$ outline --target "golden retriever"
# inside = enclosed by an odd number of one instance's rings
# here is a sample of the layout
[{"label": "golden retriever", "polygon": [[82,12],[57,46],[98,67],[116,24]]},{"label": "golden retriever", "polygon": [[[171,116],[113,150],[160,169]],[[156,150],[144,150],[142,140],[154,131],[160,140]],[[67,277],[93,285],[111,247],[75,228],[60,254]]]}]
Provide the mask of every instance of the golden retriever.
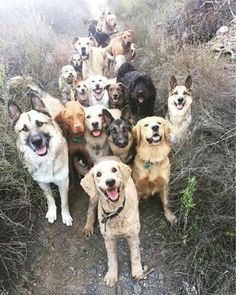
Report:
[{"label": "golden retriever", "polygon": [[130,167],[124,164],[116,157],[112,156],[113,157],[105,157],[99,160],[84,178],[81,182],[81,185],[88,194],[90,198],[90,202],[87,217],[86,225],[83,232],[87,235],[92,234],[95,220],[95,212],[98,204],[98,218],[101,232],[104,237],[108,260],[108,270],[104,279],[106,284],[112,288],[118,280],[118,269],[116,244],[119,237],[125,237],[129,243],[132,272],[132,276],[138,279],[143,278],[143,272],[140,255],[139,246],[140,242],[139,237],[140,226],[138,204],[138,198],[136,189],[133,181],[131,177],[131,171]]},{"label": "golden retriever", "polygon": [[171,129],[170,138],[170,142],[173,144],[180,142],[183,138],[186,133],[189,126],[191,122],[191,115],[192,93],[192,78],[189,74],[185,81],[185,85],[179,86],[175,77],[176,76],[171,76],[169,84],[168,110],[167,116],[166,117],[170,124]]},{"label": "golden retriever", "polygon": [[108,13],[108,14],[103,16],[101,19],[100,24],[100,28],[99,28],[101,32],[105,33],[110,36],[118,32],[117,27],[117,23],[118,21],[116,15],[112,14],[113,13]]},{"label": "golden retriever", "polygon": [[8,103],[8,109],[17,137],[17,146],[20,152],[22,153],[24,162],[29,172],[33,178],[38,184],[44,192],[47,199],[48,210],[46,214],[47,220],[52,224],[57,218],[57,209],[50,186],[50,183],[54,183],[58,186],[61,199],[61,208],[62,220],[67,226],[71,226],[73,221],[69,211],[68,200],[68,188],[69,184],[68,169],[68,152],[66,140],[64,138],[58,125],[49,115],[43,101],[37,96],[31,97],[31,102],[33,109],[27,112],[22,113],[18,106],[11,100]]},{"label": "golden retriever", "polygon": [[162,202],[166,219],[171,223],[176,223],[176,218],[168,206],[168,186],[170,175],[170,162],[168,156],[170,152],[170,147],[168,142],[168,138],[170,130],[167,121],[160,117],[152,116],[154,117],[149,117],[139,120],[137,124],[133,129],[133,135],[137,143],[136,150],[136,154],[132,171],[132,176],[138,192],[139,197],[147,197],[160,192]]}]

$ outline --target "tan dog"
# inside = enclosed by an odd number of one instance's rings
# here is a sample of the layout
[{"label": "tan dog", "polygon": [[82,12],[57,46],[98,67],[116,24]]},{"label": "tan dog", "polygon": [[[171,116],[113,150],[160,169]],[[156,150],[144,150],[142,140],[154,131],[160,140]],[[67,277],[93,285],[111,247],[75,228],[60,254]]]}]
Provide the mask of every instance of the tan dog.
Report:
[{"label": "tan dog", "polygon": [[73,88],[74,96],[74,100],[78,101],[80,104],[86,107],[90,106],[89,97],[89,91],[85,81],[81,81],[77,80],[73,82]]},{"label": "tan dog", "polygon": [[83,80],[85,80],[94,75],[104,75],[104,72],[106,67],[105,63],[105,59],[106,55],[104,49],[102,48],[95,47],[96,45],[96,39],[93,37],[75,37],[73,41],[73,42],[75,49],[80,55],[83,61],[82,66],[82,74]]},{"label": "tan dog", "polygon": [[80,78],[82,75],[82,59],[80,55],[77,51],[73,51],[75,52],[72,52],[69,58],[69,62],[74,68],[77,74],[77,78]]},{"label": "tan dog", "polygon": [[118,32],[117,27],[117,23],[118,21],[116,15],[110,13],[106,15],[105,15],[101,18],[100,25],[100,31],[109,35],[110,36]]},{"label": "tan dog", "polygon": [[31,98],[31,102],[33,109],[27,112],[22,113],[18,106],[12,101],[8,101],[8,109],[17,137],[17,146],[23,157],[24,163],[32,177],[38,184],[44,192],[47,199],[48,210],[46,214],[46,217],[51,224],[57,219],[57,209],[53,195],[51,190],[50,183],[54,183],[58,186],[61,200],[61,208],[62,220],[67,226],[71,226],[73,221],[69,211],[68,200],[68,188],[69,184],[68,169],[68,152],[66,140],[64,138],[59,127],[55,121],[51,119],[43,102],[39,97],[36,96]]},{"label": "tan dog", "polygon": [[192,78],[189,74],[185,81],[185,85],[179,86],[175,77],[176,76],[171,76],[169,84],[168,110],[167,117],[170,124],[171,129],[170,138],[170,142],[173,144],[178,143],[184,136],[191,122],[191,115],[192,93]]},{"label": "tan dog", "polygon": [[98,202],[98,218],[101,232],[104,237],[108,260],[108,270],[104,279],[106,284],[112,288],[118,280],[118,275],[117,252],[116,246],[117,238],[121,237],[125,237],[129,243],[132,272],[132,276],[138,279],[143,278],[143,271],[141,263],[139,247],[140,242],[139,237],[140,226],[138,204],[138,198],[136,189],[133,181],[131,177],[131,169],[120,161],[117,157],[105,157],[98,161],[81,182],[81,185],[88,194],[90,199],[86,225],[83,232],[87,235],[93,234],[96,207]]},{"label": "tan dog", "polygon": [[168,142],[169,130],[168,122],[164,118],[154,116],[141,119],[133,129],[133,135],[137,142],[136,153],[132,174],[138,193],[139,197],[146,197],[160,192],[160,194],[163,205],[165,216],[168,221],[172,223],[176,223],[176,217],[171,211],[168,206],[168,186],[170,175],[170,164],[168,156],[170,152],[170,147]]}]

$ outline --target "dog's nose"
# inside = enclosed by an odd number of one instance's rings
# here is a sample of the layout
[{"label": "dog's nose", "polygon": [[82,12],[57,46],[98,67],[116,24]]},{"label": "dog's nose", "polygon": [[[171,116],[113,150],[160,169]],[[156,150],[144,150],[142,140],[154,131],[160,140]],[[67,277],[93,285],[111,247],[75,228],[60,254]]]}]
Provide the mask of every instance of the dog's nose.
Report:
[{"label": "dog's nose", "polygon": [[75,128],[75,129],[77,132],[81,131],[81,126],[80,125],[76,125]]},{"label": "dog's nose", "polygon": [[81,51],[84,52],[86,51],[86,48],[85,47],[81,47]]},{"label": "dog's nose", "polygon": [[109,180],[105,180],[107,181],[105,182],[108,187],[113,187],[115,184],[115,179],[107,179]]},{"label": "dog's nose", "polygon": [[159,126],[158,125],[154,125],[153,127],[152,125],[152,130],[154,131],[158,131],[159,130]]},{"label": "dog's nose", "polygon": [[101,85],[97,84],[95,86],[97,89],[101,87],[99,86]]},{"label": "dog's nose", "polygon": [[113,97],[116,98],[118,97],[118,94],[113,94]]},{"label": "dog's nose", "polygon": [[181,103],[182,103],[184,99],[182,98],[178,98],[178,102]]},{"label": "dog's nose", "polygon": [[40,147],[42,145],[43,141],[43,140],[41,135],[37,134],[37,135],[32,136],[30,140],[32,144],[36,147]]},{"label": "dog's nose", "polygon": [[145,92],[143,90],[139,90],[138,93],[140,95],[141,95]]},{"label": "dog's nose", "polygon": [[99,124],[98,122],[93,122],[90,124],[94,127],[92,128],[97,128]]}]

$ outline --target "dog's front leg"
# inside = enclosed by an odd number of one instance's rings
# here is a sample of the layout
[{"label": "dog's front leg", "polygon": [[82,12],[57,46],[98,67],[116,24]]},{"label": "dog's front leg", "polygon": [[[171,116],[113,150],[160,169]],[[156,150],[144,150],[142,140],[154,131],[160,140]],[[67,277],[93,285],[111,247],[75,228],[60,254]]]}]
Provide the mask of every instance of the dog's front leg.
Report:
[{"label": "dog's front leg", "polygon": [[94,229],[94,225],[96,216],[96,212],[98,203],[98,199],[96,195],[95,197],[91,198],[90,197],[89,204],[89,208],[88,208],[86,224],[83,230],[83,234],[86,236],[91,236],[89,235],[93,234]]},{"label": "dog's front leg", "polygon": [[171,224],[175,224],[177,223],[177,219],[175,215],[170,209],[168,205],[169,197],[169,193],[167,188],[166,185],[160,193],[161,199],[163,205],[164,213],[166,218]]},{"label": "dog's front leg", "polygon": [[113,238],[106,239],[105,237],[105,244],[107,252],[108,266],[108,270],[104,278],[104,280],[107,286],[112,287],[117,283],[118,279],[118,273],[117,254],[117,242],[116,238],[111,239]]},{"label": "dog's front leg", "polygon": [[72,226],[72,222],[73,220],[71,216],[69,211],[68,198],[69,180],[69,178],[64,179],[66,180],[56,183],[58,186],[59,191],[61,200],[61,211],[62,219],[63,223],[67,225],[68,226]]},{"label": "dog's front leg", "polygon": [[46,183],[38,182],[38,184],[42,190],[43,190],[45,195],[47,199],[48,210],[46,214],[46,218],[48,219],[48,222],[53,223],[57,218],[57,210],[54,198],[53,197],[51,189],[50,184]]},{"label": "dog's front leg", "polygon": [[140,243],[138,234],[136,234],[129,237],[127,237],[128,245],[129,243],[131,262],[132,272],[132,276],[137,279],[139,279],[143,278],[143,271],[141,263],[140,251],[139,246]]}]

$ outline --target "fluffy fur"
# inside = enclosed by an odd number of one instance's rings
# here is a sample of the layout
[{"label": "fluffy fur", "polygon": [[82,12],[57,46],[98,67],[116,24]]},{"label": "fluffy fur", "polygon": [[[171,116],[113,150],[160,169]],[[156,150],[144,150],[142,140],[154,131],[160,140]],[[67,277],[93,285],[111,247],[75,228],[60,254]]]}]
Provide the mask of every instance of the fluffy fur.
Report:
[{"label": "fluffy fur", "polygon": [[185,85],[179,86],[175,77],[176,76],[171,76],[169,84],[168,110],[167,116],[166,117],[170,124],[171,130],[170,137],[170,141],[173,145],[181,141],[186,133],[191,122],[192,117],[191,115],[192,93],[192,78],[189,74],[185,81]]},{"label": "fluffy fur", "polygon": [[55,121],[51,119],[42,100],[36,96],[31,99],[33,110],[22,113],[18,106],[12,101],[8,101],[8,109],[17,137],[17,147],[22,154],[24,163],[32,177],[38,184],[44,192],[47,199],[48,209],[46,216],[47,220],[52,224],[57,218],[57,209],[50,186],[50,183],[54,183],[58,186],[61,199],[61,208],[62,220],[67,226],[71,226],[73,221],[69,211],[68,200],[68,188],[69,184],[68,169],[68,153],[66,141],[62,135],[60,128]]},{"label": "fluffy fur", "polygon": [[72,85],[74,80],[77,79],[77,74],[73,66],[71,65],[66,65],[65,67],[64,65],[61,71],[61,74],[58,81],[62,99],[63,102],[67,102],[67,101],[72,99],[73,92],[72,89]]},{"label": "fluffy fur", "polygon": [[[139,237],[140,226],[138,204],[138,198],[136,189],[131,176],[131,170],[128,165],[123,164],[117,157],[105,157],[97,162],[81,182],[81,185],[88,194],[90,199],[86,225],[83,232],[87,235],[90,235],[93,231],[96,207],[98,202],[98,218],[101,232],[104,238],[107,252],[108,262],[108,270],[104,279],[106,284],[111,287],[115,285],[118,280],[118,268],[117,257],[116,240],[120,237],[125,237],[128,242],[130,250],[131,265],[132,271],[132,276],[138,279],[143,278],[143,272],[140,255],[139,246],[140,242]],[[118,208],[122,208],[120,212],[115,216],[104,221],[104,216],[117,212]]]},{"label": "fluffy fur", "polygon": [[144,117],[153,115],[154,107],[156,96],[156,90],[151,78],[147,74],[141,73],[135,70],[131,64],[127,62],[123,63],[118,71],[117,80],[118,82],[122,82],[127,88],[126,95],[127,100],[131,108],[132,114],[136,116],[139,119]]},{"label": "fluffy fur", "polygon": [[170,130],[168,122],[164,118],[154,116],[141,119],[133,129],[133,135],[135,138],[137,143],[136,150],[136,154],[132,171],[132,176],[138,192],[139,197],[146,197],[160,192],[162,202],[166,219],[171,223],[176,223],[176,218],[168,206],[168,186],[170,175],[170,162],[168,156],[170,152],[170,147],[168,142],[168,138]]}]

